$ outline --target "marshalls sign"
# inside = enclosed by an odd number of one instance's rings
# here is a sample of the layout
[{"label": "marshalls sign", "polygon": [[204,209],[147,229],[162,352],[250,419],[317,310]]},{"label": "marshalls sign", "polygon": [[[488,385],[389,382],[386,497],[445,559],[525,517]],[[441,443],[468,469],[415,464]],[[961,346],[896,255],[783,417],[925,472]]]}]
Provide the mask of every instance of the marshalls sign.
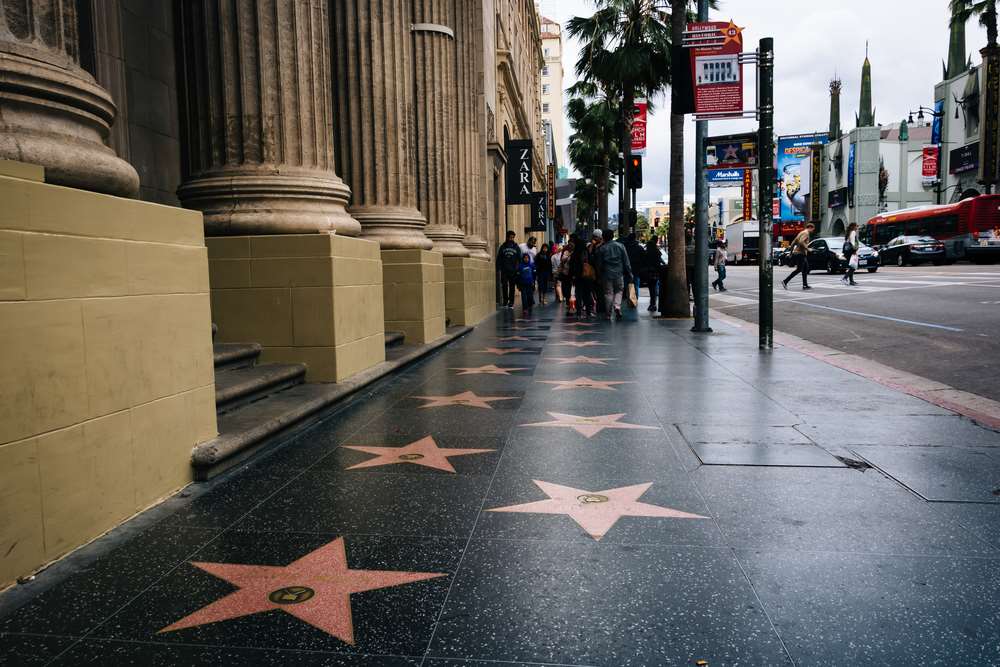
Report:
[{"label": "marshalls sign", "polygon": [[531,140],[507,140],[506,149],[508,161],[507,165],[506,188],[506,205],[529,205],[533,203],[532,176],[532,156],[533,148]]}]

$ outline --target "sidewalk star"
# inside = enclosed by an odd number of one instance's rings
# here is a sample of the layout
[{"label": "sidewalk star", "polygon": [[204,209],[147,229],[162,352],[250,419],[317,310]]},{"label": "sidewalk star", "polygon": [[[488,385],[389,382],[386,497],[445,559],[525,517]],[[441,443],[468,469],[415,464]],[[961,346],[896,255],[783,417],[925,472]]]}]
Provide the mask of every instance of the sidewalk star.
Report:
[{"label": "sidewalk star", "polygon": [[608,366],[606,362],[616,360],[616,358],[598,358],[581,355],[578,355],[574,357],[549,357],[546,359],[558,362],[559,365],[585,364]]},{"label": "sidewalk star", "polygon": [[586,341],[582,342],[576,341],[565,341],[567,342],[556,343],[555,346],[569,346],[579,348],[593,347],[600,346],[609,346],[609,343],[605,343],[593,341]]},{"label": "sidewalk star", "polygon": [[500,348],[488,347],[482,350],[476,350],[476,352],[482,353],[493,354],[501,356],[508,354],[517,353],[521,353],[525,351],[523,348]]},{"label": "sidewalk star", "polygon": [[647,483],[598,491],[588,491],[541,481],[532,480],[550,499],[487,510],[493,512],[555,514],[564,514],[569,516],[589,535],[599,542],[622,516],[691,519],[708,519],[706,517],[637,501],[653,484]]},{"label": "sidewalk star", "polygon": [[481,374],[490,375],[509,375],[515,371],[529,370],[526,368],[502,368],[495,365],[485,365],[480,367],[456,368],[451,368],[451,370],[459,371],[458,375],[477,375]]},{"label": "sidewalk star", "polygon": [[571,322],[566,324],[563,326],[572,327],[591,327],[595,325],[593,323],[577,322]]},{"label": "sidewalk star", "polygon": [[453,473],[457,472],[447,459],[450,457],[486,453],[496,451],[491,449],[475,449],[439,448],[431,435],[417,441],[401,447],[383,446],[359,446],[345,445],[344,448],[375,455],[377,457],[346,468],[350,470],[396,464],[414,464]]},{"label": "sidewalk star", "polygon": [[521,425],[527,427],[535,427],[572,428],[589,439],[606,429],[639,430],[656,430],[656,427],[638,425],[619,422],[627,413],[588,417],[572,415],[553,412],[547,412],[555,421],[526,424]]},{"label": "sidewalk star", "polygon": [[591,379],[587,377],[580,377],[574,380],[564,380],[536,381],[545,384],[556,385],[553,391],[580,389],[585,388],[610,391],[617,391],[613,386],[635,382],[630,381],[602,381]]},{"label": "sidewalk star", "polygon": [[451,406],[460,406],[493,409],[490,403],[497,401],[516,400],[517,397],[501,397],[479,396],[472,391],[467,391],[451,396],[415,396],[414,398],[430,401],[429,403],[421,406],[421,409]]},{"label": "sidewalk star", "polygon": [[499,342],[530,342],[531,338],[520,336],[509,336],[507,337],[498,337],[495,339]]},{"label": "sidewalk star", "polygon": [[195,567],[237,586],[238,590],[206,606],[159,631],[164,633],[273,610],[283,611],[349,644],[355,644],[350,599],[351,594],[406,584],[446,576],[446,573],[429,573],[348,569],[344,539],[340,537],[286,566],[277,566],[192,562]]}]

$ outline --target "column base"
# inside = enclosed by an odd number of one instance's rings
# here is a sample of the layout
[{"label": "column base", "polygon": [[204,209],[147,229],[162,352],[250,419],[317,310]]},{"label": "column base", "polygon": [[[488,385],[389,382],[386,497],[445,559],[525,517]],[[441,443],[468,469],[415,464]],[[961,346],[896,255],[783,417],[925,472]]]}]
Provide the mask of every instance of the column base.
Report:
[{"label": "column base", "polygon": [[218,326],[217,340],[221,342],[257,342],[263,347],[262,362],[294,362],[307,364],[307,382],[338,382],[385,361],[382,283],[382,265],[377,242],[331,234],[299,234],[207,238],[213,320]]},{"label": "column base", "polygon": [[447,319],[454,325],[471,326],[478,323],[495,310],[495,273],[492,263],[481,259],[446,257],[444,261],[445,273],[445,302]]},{"label": "column base", "polygon": [[386,331],[397,331],[405,334],[407,343],[422,344],[432,341],[444,335],[446,326],[445,301],[445,278],[444,259],[439,252],[419,250],[383,250],[382,254],[385,324]]}]

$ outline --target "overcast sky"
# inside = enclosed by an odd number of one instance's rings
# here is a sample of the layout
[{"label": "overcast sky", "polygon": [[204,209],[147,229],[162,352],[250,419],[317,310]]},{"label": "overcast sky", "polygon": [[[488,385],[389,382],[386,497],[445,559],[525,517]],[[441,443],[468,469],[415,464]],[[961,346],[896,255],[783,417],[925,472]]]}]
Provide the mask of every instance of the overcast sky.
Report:
[{"label": "overcast sky", "polygon": [[[897,122],[921,105],[932,106],[934,85],[942,78],[942,60],[946,58],[949,38],[947,0],[843,0],[821,3],[810,0],[720,0],[721,9],[711,15],[711,20],[732,20],[745,27],[745,50],[754,50],[761,37],[770,36],[775,39],[775,83],[776,111],[775,126],[777,134],[796,134],[827,130],[829,123],[829,82],[835,73],[843,80],[841,116],[843,128],[852,128],[859,101],[861,71],[867,40],[873,69],[873,96],[878,124]],[[658,100],[659,112],[651,117],[648,126],[648,151],[644,163],[644,187],[639,193],[639,201],[663,199],[668,191],[669,123],[669,102]],[[593,14],[594,0],[538,0],[542,14],[564,25],[571,16]],[[985,32],[974,19],[968,26],[967,47],[975,63],[980,61],[978,49],[986,44]],[[694,122],[686,123],[686,191],[694,191],[693,146]],[[755,122],[735,120],[710,123],[709,135],[755,130]],[[565,88],[575,81],[574,71],[579,45],[569,40],[564,49]],[[747,71],[746,107],[754,106],[754,74]],[[612,197],[612,211],[618,204]]]}]

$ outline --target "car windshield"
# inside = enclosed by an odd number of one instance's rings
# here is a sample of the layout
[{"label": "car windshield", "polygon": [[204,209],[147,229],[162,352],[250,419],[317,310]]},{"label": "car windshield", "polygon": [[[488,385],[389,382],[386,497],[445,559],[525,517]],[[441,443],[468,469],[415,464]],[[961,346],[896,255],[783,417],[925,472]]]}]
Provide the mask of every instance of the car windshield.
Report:
[{"label": "car windshield", "polygon": [[831,249],[838,250],[842,248],[845,242],[844,238],[830,238],[825,240]]},{"label": "car windshield", "polygon": [[919,237],[915,239],[915,242],[920,243],[936,243],[937,241],[936,239],[929,237]]}]

